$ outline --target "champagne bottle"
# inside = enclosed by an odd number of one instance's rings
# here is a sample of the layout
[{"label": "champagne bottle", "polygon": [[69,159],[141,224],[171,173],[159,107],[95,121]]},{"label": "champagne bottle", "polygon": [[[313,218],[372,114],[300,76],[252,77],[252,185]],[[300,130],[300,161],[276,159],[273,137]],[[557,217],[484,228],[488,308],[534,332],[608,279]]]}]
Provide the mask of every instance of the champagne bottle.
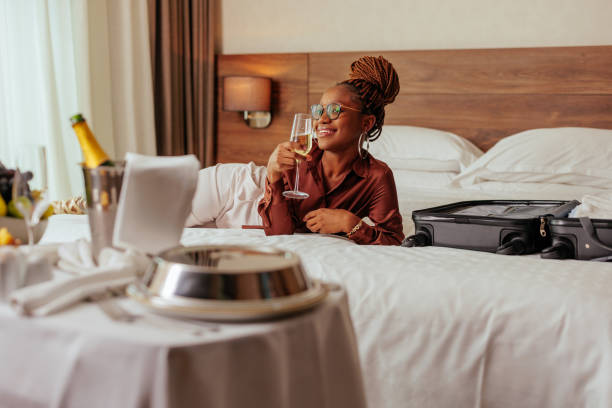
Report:
[{"label": "champagne bottle", "polygon": [[77,136],[83,154],[86,168],[95,168],[101,166],[114,166],[114,164],[98,143],[95,137],[87,124],[83,115],[79,113],[74,115],[70,118],[73,128]]}]

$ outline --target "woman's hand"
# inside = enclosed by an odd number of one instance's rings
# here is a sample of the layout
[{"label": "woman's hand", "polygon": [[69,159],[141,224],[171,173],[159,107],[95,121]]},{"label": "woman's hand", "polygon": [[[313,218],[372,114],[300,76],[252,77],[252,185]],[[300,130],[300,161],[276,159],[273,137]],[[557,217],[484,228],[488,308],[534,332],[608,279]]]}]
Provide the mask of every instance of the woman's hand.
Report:
[{"label": "woman's hand", "polygon": [[278,145],[272,153],[267,164],[267,177],[269,182],[273,183],[279,180],[282,176],[283,172],[293,168],[296,166],[296,160],[305,158],[294,152],[295,148],[299,147],[299,144],[295,142],[285,142]]},{"label": "woman's hand", "polygon": [[334,233],[343,232],[347,233],[351,231],[354,226],[360,221],[360,218],[347,210],[322,208],[320,209],[314,210],[306,214],[303,220],[310,231],[314,232],[330,234]]}]

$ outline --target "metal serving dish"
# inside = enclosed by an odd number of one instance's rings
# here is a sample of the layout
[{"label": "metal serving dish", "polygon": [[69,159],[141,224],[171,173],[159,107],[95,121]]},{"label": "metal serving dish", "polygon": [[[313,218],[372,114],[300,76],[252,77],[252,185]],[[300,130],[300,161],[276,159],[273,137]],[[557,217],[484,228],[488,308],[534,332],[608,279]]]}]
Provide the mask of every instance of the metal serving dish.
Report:
[{"label": "metal serving dish", "polygon": [[298,256],[292,252],[266,247],[217,245],[207,246],[178,247],[163,252],[154,258],[152,266],[138,283],[128,288],[128,295],[142,304],[158,312],[185,317],[205,318],[219,320],[247,320],[265,318],[305,309],[319,303],[327,295],[327,288],[318,281],[311,281],[306,274]]},{"label": "metal serving dish", "polygon": [[154,259],[153,266],[143,281],[150,293],[162,297],[179,296],[203,299],[228,300],[245,300],[268,299],[292,295],[305,291],[312,285],[303,270],[298,256],[294,253],[271,248],[240,246],[197,246],[195,247],[180,247],[163,252]]}]

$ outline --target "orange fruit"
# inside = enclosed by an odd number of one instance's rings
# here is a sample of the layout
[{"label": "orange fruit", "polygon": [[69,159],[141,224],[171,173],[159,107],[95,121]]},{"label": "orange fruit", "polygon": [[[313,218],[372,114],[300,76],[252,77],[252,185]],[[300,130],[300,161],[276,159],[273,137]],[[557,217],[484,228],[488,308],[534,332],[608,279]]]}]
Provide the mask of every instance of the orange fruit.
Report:
[{"label": "orange fruit", "polygon": [[4,228],[0,228],[0,246],[5,245],[10,245],[14,244],[15,240],[14,239],[10,233],[7,228],[3,227]]}]

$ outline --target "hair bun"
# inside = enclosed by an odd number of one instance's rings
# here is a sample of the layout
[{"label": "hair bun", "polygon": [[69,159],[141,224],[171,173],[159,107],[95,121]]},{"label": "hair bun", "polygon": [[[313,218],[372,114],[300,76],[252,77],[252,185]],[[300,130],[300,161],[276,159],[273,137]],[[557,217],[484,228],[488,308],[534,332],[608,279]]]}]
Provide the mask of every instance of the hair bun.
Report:
[{"label": "hair bun", "polygon": [[384,105],[392,103],[399,92],[400,87],[398,75],[391,63],[381,56],[377,57],[369,56],[363,56],[351,64],[351,72],[349,75],[349,81],[362,81],[367,82],[375,86],[380,93],[382,97]]}]

